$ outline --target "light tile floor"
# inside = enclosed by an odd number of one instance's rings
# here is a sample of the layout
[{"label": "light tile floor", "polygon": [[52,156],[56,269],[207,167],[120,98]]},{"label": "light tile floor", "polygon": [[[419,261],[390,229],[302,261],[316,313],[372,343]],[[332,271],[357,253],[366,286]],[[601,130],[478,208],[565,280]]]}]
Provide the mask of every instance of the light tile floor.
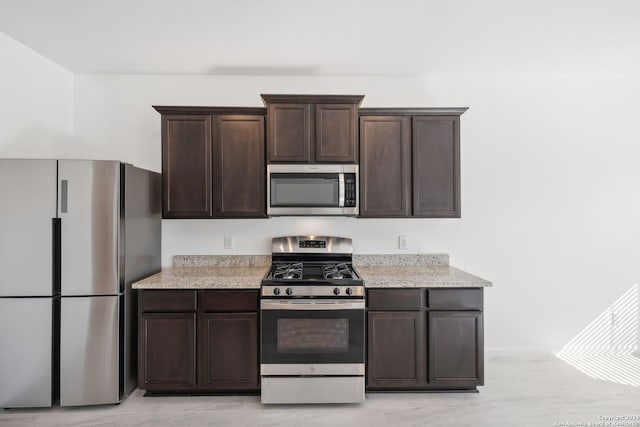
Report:
[{"label": "light tile floor", "polygon": [[635,420],[619,420],[609,425],[640,426],[640,388],[591,378],[551,354],[531,354],[487,356],[485,368],[486,384],[477,394],[431,393],[369,393],[363,405],[292,405],[262,406],[256,396],[143,397],[139,389],[120,405],[83,408],[58,408],[33,410],[17,409],[0,411],[0,426],[179,426],[388,426],[533,426],[596,425],[606,417],[633,416]]}]

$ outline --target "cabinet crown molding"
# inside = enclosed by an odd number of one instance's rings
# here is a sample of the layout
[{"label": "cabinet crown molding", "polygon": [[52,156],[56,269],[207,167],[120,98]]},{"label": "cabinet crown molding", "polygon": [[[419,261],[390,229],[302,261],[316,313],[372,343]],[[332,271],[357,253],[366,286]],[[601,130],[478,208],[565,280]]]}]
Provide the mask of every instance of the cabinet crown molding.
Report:
[{"label": "cabinet crown molding", "polygon": [[356,104],[359,106],[365,95],[319,95],[301,94],[297,95],[285,94],[260,94],[266,106],[269,103],[337,103]]},{"label": "cabinet crown molding", "polygon": [[188,114],[199,115],[197,114],[206,115],[266,115],[266,108],[260,107],[229,107],[221,106],[223,107],[215,106],[158,106],[154,105],[153,108],[161,114],[166,114],[181,115]]},{"label": "cabinet crown molding", "polygon": [[361,116],[390,115],[398,115],[400,116],[409,115],[461,115],[468,110],[468,107],[455,107],[453,108],[359,108],[358,113]]}]

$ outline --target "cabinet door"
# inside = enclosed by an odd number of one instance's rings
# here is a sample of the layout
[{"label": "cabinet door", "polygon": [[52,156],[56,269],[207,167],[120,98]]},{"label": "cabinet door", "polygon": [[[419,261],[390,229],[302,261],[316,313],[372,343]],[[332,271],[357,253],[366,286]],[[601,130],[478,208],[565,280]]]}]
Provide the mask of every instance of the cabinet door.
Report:
[{"label": "cabinet door", "polygon": [[357,131],[356,133],[357,125],[356,121],[357,113],[357,109],[355,105],[349,104],[316,104],[315,109],[315,160],[318,162],[341,162],[356,163],[358,160]]},{"label": "cabinet door", "polygon": [[360,182],[361,202],[360,211],[362,217],[405,217],[410,215],[410,206],[411,202],[410,193],[410,170],[411,140],[410,117],[388,116],[365,116],[360,118]]},{"label": "cabinet door", "polygon": [[482,311],[430,311],[429,316],[429,383],[435,385],[447,385],[459,388],[472,387],[483,384],[483,336]]},{"label": "cabinet door", "polygon": [[162,116],[162,171],[163,193],[163,218],[178,218],[211,217],[212,213],[211,174],[211,121],[209,116]]},{"label": "cabinet door", "polygon": [[213,139],[214,163],[214,217],[266,217],[265,196],[265,169],[264,116],[218,116],[212,118],[216,123],[216,133]]},{"label": "cabinet door", "polygon": [[424,217],[460,217],[460,181],[459,124],[459,116],[415,116],[413,120],[413,215]]},{"label": "cabinet door", "polygon": [[268,162],[309,162],[311,152],[310,148],[311,136],[311,108],[310,104],[276,103],[268,104],[267,116],[268,122]]},{"label": "cabinet door", "polygon": [[200,376],[199,381],[199,388],[204,389],[228,390],[233,389],[258,389],[258,313],[206,313],[202,315],[201,338],[201,357],[199,367]]},{"label": "cabinet door", "polygon": [[409,311],[399,312],[368,312],[368,352],[367,375],[367,388],[409,388],[419,386],[425,379],[424,347],[422,313]]},{"label": "cabinet door", "polygon": [[165,391],[191,389],[195,388],[196,380],[195,348],[196,344],[195,337],[196,313],[145,313],[141,315],[139,327],[139,387],[150,391],[157,390]]}]

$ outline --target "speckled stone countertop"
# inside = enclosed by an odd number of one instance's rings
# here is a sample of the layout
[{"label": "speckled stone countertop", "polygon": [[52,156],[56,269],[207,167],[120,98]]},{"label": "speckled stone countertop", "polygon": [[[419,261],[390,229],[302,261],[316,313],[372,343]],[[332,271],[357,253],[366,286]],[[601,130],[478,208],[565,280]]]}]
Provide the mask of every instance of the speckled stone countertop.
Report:
[{"label": "speckled stone countertop", "polygon": [[449,265],[449,256],[445,254],[386,254],[384,255],[354,255],[353,262],[357,270],[364,279],[366,288],[399,288],[422,287],[485,287],[492,286],[491,282],[473,275]]},{"label": "speckled stone countertop", "polygon": [[[186,256],[181,255],[173,257],[174,267],[166,268],[159,273],[155,274],[133,284],[133,289],[259,289],[261,281],[270,266],[271,257],[267,255],[204,255]],[[366,288],[452,287],[484,287],[493,286],[490,282],[449,265],[449,257],[445,254],[411,254],[365,255],[356,254],[353,258],[354,265],[364,279]]]},{"label": "speckled stone countertop", "polygon": [[133,289],[259,289],[261,281],[271,264],[271,257],[267,255],[178,255],[173,258],[173,267],[165,268],[159,273],[155,274],[133,284]]},{"label": "speckled stone countertop", "polygon": [[365,288],[401,288],[424,287],[487,287],[492,286],[491,282],[468,273],[454,267],[441,265],[421,266],[356,266],[357,271],[365,279]]},{"label": "speckled stone countertop", "polygon": [[171,267],[162,270],[161,272],[146,278],[133,284],[133,289],[259,289],[261,280],[266,273],[268,267]]}]

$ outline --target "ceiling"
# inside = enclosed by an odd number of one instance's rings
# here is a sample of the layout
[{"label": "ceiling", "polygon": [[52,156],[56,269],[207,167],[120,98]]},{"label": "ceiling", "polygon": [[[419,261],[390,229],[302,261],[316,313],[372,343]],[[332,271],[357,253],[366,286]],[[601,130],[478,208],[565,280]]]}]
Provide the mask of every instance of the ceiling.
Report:
[{"label": "ceiling", "polygon": [[579,73],[634,74],[640,71],[640,1],[548,0],[527,1],[507,0],[145,0],[0,0],[0,31],[76,73],[343,76],[385,76],[493,73],[572,74]]}]

